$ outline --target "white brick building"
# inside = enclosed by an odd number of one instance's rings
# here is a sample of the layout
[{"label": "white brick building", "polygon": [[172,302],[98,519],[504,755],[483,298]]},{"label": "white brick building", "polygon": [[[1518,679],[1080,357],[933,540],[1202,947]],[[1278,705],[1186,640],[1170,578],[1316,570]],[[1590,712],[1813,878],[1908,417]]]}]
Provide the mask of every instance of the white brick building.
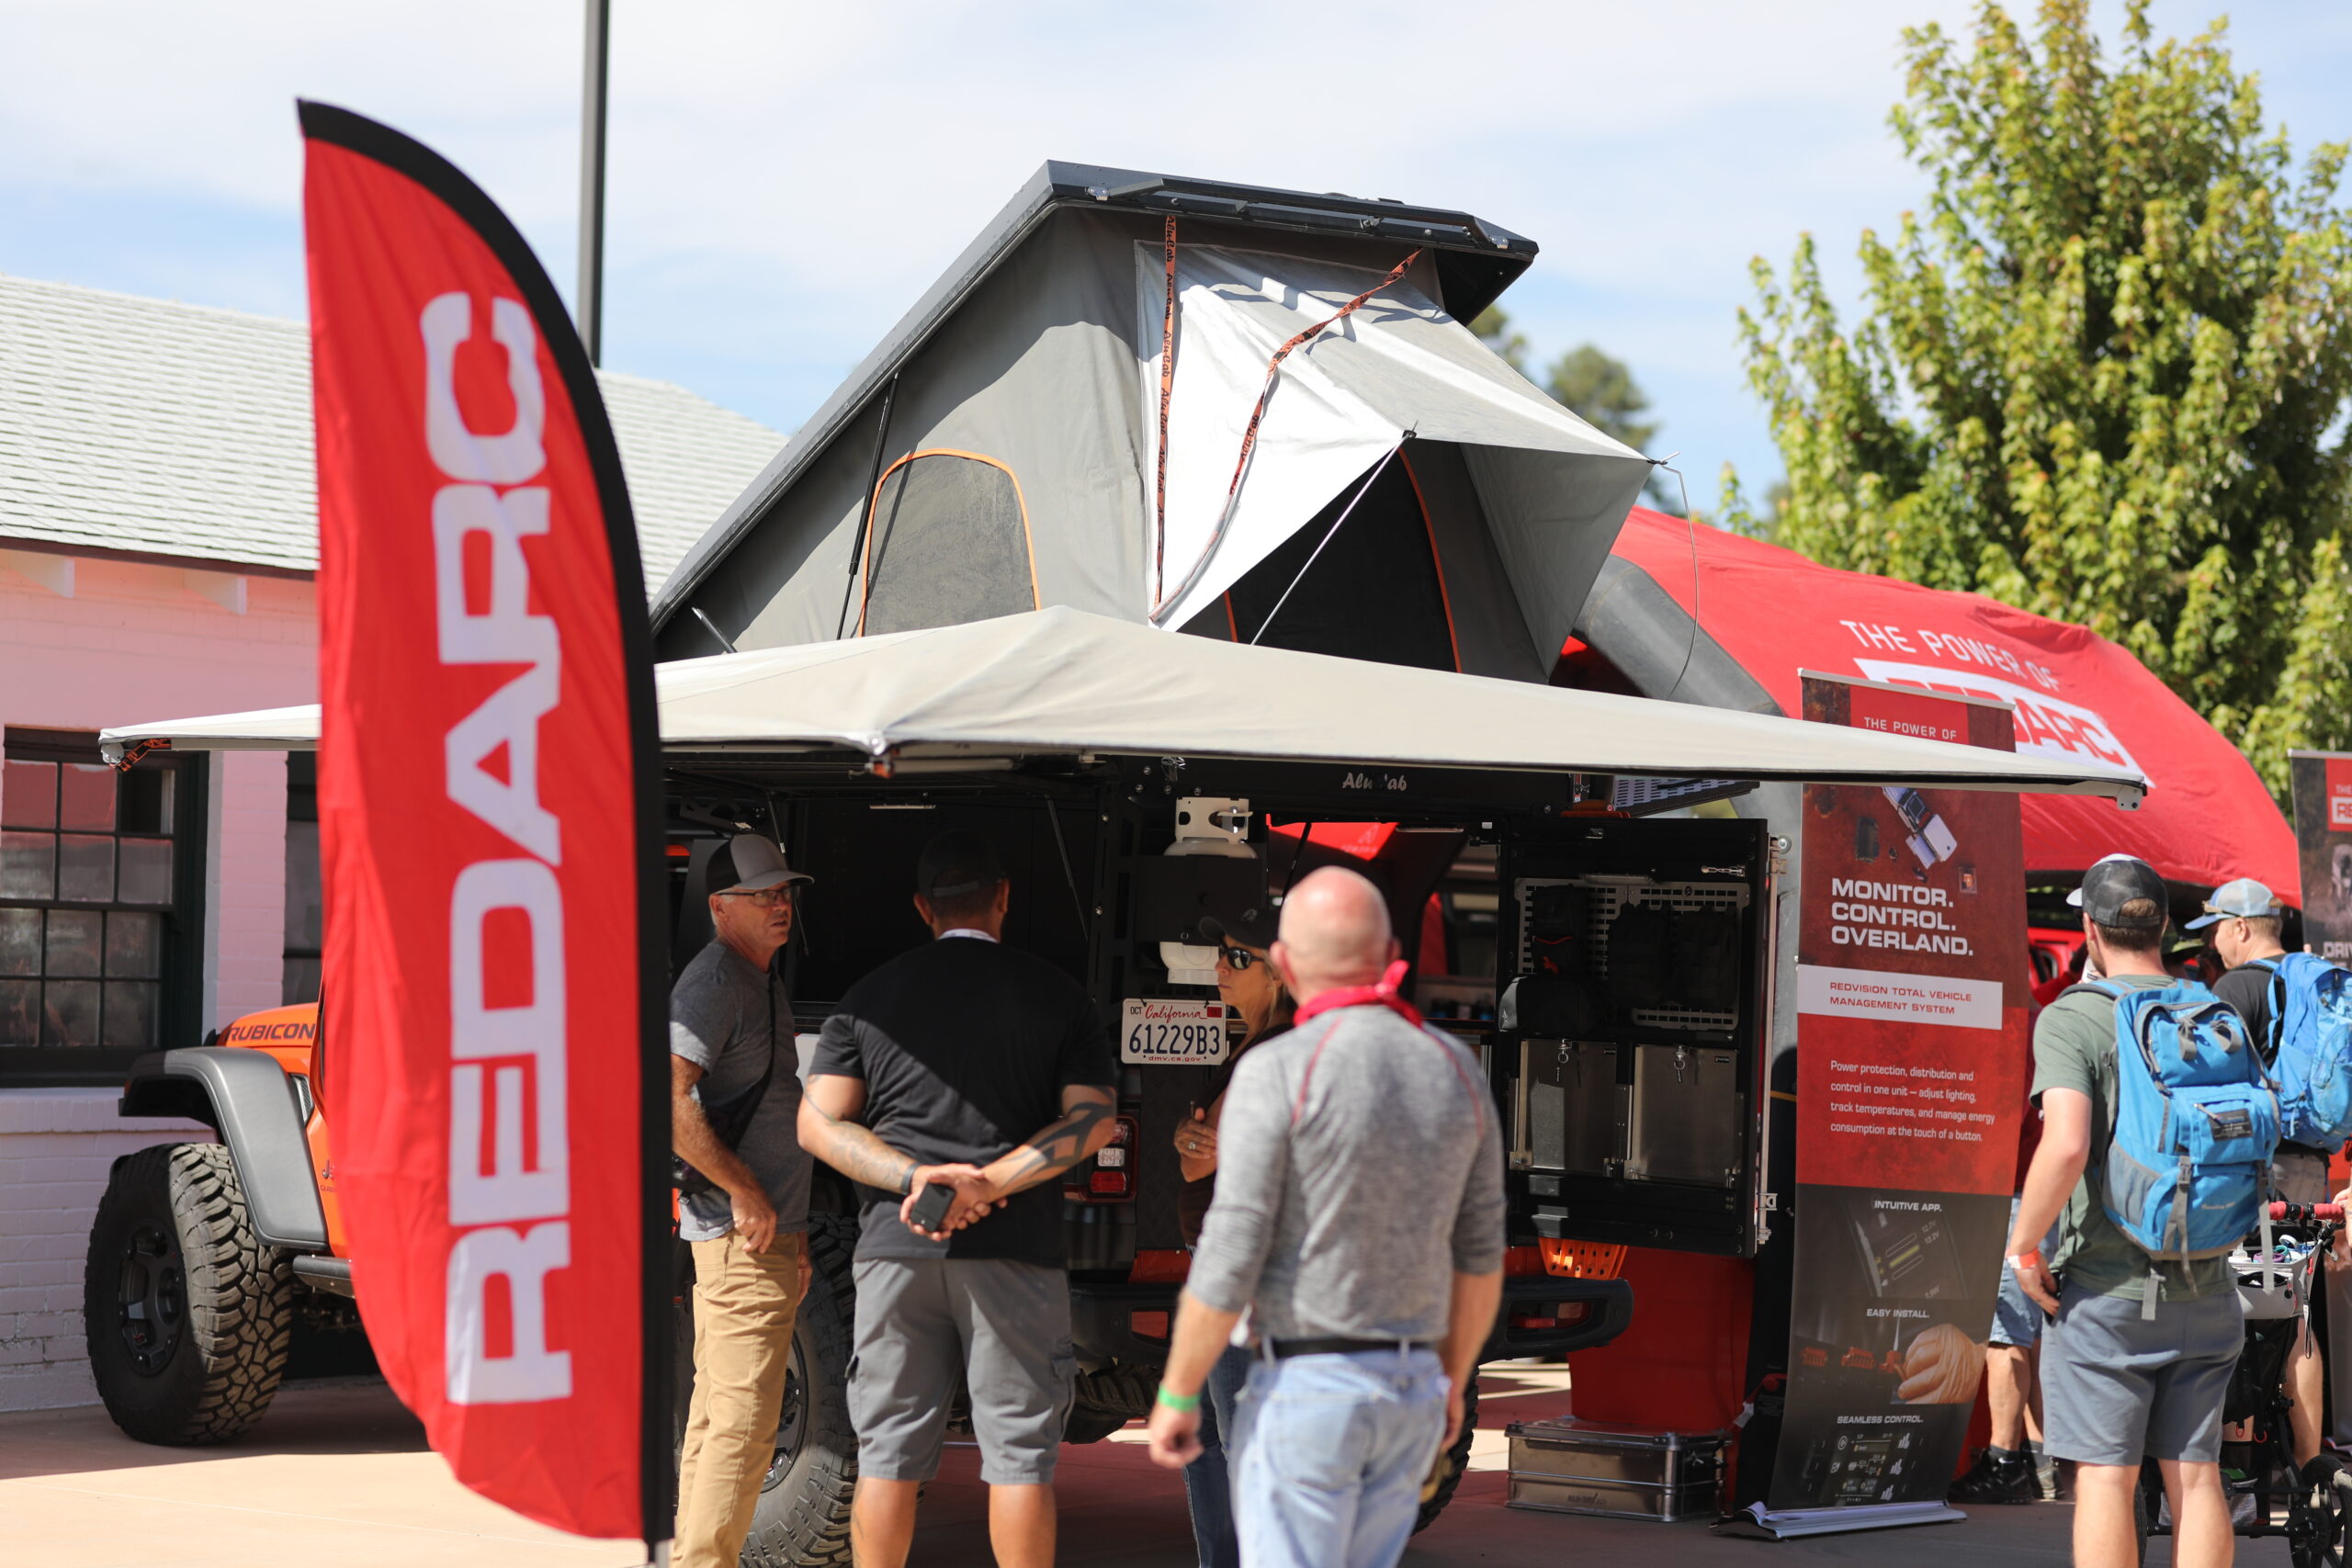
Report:
[{"label": "white brick building", "polygon": [[[314,996],[318,942],[315,829],[305,759],[256,751],[195,757],[119,776],[98,762],[94,735],[105,725],[315,701],[315,527],[306,329],[302,324],[0,276],[0,718],[7,759],[0,773],[0,1411],[95,1402],[83,1346],[83,1258],[87,1228],[114,1157],[145,1144],[210,1136],[189,1123],[120,1121],[115,1104],[121,1069],[138,1051],[185,1043],[246,1012]],[[673,386],[609,373],[601,378],[632,492],[650,590],[783,444],[779,434]]]}]

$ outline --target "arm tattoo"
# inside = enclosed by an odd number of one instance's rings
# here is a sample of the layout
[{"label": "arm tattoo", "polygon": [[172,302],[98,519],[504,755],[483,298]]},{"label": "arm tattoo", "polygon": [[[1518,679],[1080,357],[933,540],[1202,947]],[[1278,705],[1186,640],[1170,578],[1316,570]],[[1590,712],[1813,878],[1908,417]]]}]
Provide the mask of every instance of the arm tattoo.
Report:
[{"label": "arm tattoo", "polygon": [[1012,1152],[1006,1189],[1015,1190],[1043,1182],[1064,1172],[1086,1157],[1090,1139],[1101,1124],[1114,1113],[1112,1105],[1091,1101],[1076,1107]]},{"label": "arm tattoo", "polygon": [[857,1183],[892,1192],[902,1192],[918,1162],[890,1147],[867,1127],[832,1115],[812,1099],[804,1102],[822,1124],[821,1146],[809,1151]]}]

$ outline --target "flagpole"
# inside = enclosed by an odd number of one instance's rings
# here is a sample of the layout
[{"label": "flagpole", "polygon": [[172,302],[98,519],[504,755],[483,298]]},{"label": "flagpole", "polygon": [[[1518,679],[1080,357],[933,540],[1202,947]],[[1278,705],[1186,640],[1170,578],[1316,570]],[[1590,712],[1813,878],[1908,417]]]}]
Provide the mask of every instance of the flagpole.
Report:
[{"label": "flagpole", "polygon": [[601,310],[608,63],[609,0],[585,0],[585,22],[579,224],[579,279],[575,315],[591,366],[601,366]]}]

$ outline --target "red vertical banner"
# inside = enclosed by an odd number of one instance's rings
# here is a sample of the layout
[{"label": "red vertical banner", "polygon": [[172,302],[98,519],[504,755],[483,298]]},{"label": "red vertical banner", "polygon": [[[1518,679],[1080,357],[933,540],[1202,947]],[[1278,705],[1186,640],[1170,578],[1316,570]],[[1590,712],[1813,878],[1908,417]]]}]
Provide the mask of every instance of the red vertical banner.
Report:
[{"label": "red vertical banner", "polygon": [[550,283],[509,221],[463,174],[413,141],[341,109],[304,103],[305,194],[321,526],[321,831],[326,911],[322,1005],[338,1060],[326,1086],[358,1306],[385,1376],[466,1485],[534,1519],[581,1534],[659,1540],[670,1534],[666,1242],[667,1101],[662,1034],[657,762],[650,640],[635,536],[616,450],[586,356]]},{"label": "red vertical banner", "polygon": [[[1939,1517],[1982,1376],[2015,1177],[2029,1066],[2026,921],[2019,806],[2014,794],[1815,784],[1804,790],[1797,980],[1796,1232],[1786,1405],[1769,1502],[1773,1511],[1835,1511],[1811,1529],[1857,1528]],[[1810,674],[1802,681],[1805,719],[2002,750],[2015,750],[2012,711],[2004,704]]]}]

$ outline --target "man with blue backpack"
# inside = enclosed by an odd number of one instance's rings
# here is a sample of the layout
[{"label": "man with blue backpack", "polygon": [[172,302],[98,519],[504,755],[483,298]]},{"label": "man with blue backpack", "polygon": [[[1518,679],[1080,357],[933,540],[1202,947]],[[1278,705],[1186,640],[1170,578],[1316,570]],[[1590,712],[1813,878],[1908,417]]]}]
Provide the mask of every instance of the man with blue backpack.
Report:
[{"label": "man with blue backpack", "polygon": [[[2211,989],[2242,1016],[2280,1092],[2283,1120],[2281,1140],[2270,1171],[2274,1195],[2283,1201],[2312,1204],[2329,1202],[2328,1159],[2352,1132],[2352,999],[2345,988],[2352,975],[2308,953],[2288,953],[2282,941],[2284,906],[2266,885],[2243,877],[2219,887],[2187,930],[2202,932],[2227,969]],[[2306,1464],[2320,1452],[2324,1369],[2306,1314],[2288,1370],[2293,1452],[2298,1464]]]},{"label": "man with blue backpack", "polygon": [[[2175,1522],[2174,1562],[2181,1568],[2228,1568],[2234,1544],[2219,1464],[2224,1396],[2244,1338],[2243,1312],[2227,1263],[2229,1250],[2256,1226],[2279,1128],[2278,1099],[2242,1019],[2198,982],[2175,980],[2164,964],[2167,893],[2155,870],[2138,859],[2110,856],[2086,873],[2079,898],[2097,982],[2072,987],[2044,1010],[2036,1026],[2033,1098],[2044,1119],[2041,1141],[2030,1168],[2008,1246],[2018,1285],[2051,1315],[2041,1359],[2047,1452],[2076,1462],[2074,1560],[2078,1568],[2133,1568],[2139,1555],[2132,1502],[2143,1455],[2159,1461]],[[2061,1239],[2048,1259],[2039,1250],[2053,1221]]]}]

